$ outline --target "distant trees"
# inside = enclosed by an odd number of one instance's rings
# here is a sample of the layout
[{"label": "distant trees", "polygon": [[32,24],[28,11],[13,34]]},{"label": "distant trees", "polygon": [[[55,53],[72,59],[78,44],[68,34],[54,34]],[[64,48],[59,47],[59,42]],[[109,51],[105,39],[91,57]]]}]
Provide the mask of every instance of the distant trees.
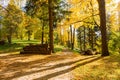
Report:
[{"label": "distant trees", "polygon": [[[28,2],[27,0],[26,8],[25,6],[26,12],[27,14],[31,16],[33,17],[31,18],[35,17],[39,18],[40,22],[41,20],[41,25],[42,29],[41,27],[42,31],[41,29],[41,34],[38,35],[41,35],[41,44],[45,43],[44,38],[45,34],[44,36],[45,32],[45,27],[47,26],[48,28],[48,20],[49,22],[48,17],[49,17],[48,14],[48,5],[47,1],[43,0],[42,1],[38,0],[34,1],[36,0],[29,0]],[[36,5],[36,3],[37,3],[37,4]],[[33,6],[34,6],[34,7],[33,8]]]},{"label": "distant trees", "polygon": [[[25,6],[26,12],[28,15],[36,17],[40,19],[43,25],[42,26],[42,34],[41,32],[42,37],[41,41],[43,42],[41,42],[43,45],[44,41],[44,29],[46,25],[49,26],[49,44],[51,52],[54,52],[54,48],[53,43],[54,45],[53,36],[53,28],[57,27],[57,25],[61,20],[65,18],[65,15],[67,15],[70,13],[66,11],[65,6],[66,6],[68,5],[64,2],[66,1],[60,0],[48,0],[48,2],[44,0],[38,1],[40,0],[29,0],[27,3],[26,8]],[[49,20],[49,24],[47,23]]]},{"label": "distant trees", "polygon": [[[100,28],[101,34],[102,38],[101,36],[101,41],[102,45],[101,46],[102,52],[102,56],[108,56],[109,54],[108,50],[107,35],[106,20],[106,13],[105,4],[105,0],[97,0],[97,1],[95,0],[87,0],[87,2],[79,1],[81,0],[75,1],[68,0],[70,4],[71,3],[74,4],[78,2],[80,3],[76,6],[79,6],[80,8],[79,10],[78,8],[73,6],[74,7],[69,8],[72,10],[70,11],[74,11],[71,16],[71,20],[70,20],[72,23],[72,24],[76,24],[77,25],[78,23],[78,27],[84,25],[84,23],[92,27],[90,29],[89,31],[91,35],[92,35],[94,34],[93,29],[92,25],[93,26],[99,26],[99,21],[100,21]],[[88,38],[91,38],[90,42],[91,44],[92,49],[94,47],[93,42],[94,44],[94,39],[93,39],[94,37],[92,36],[91,37]],[[98,7],[93,5],[94,4],[96,4],[98,2]],[[99,17],[95,14],[100,14],[100,20],[99,19]],[[73,21],[71,21],[74,19],[79,20],[75,22]],[[85,28],[83,28],[85,29],[81,32],[86,33]],[[85,39],[85,35],[84,34],[81,35],[84,35],[83,39],[84,37]],[[99,6],[99,10],[97,9]],[[81,42],[80,40],[82,39],[78,40]],[[109,0],[108,2],[110,2]],[[84,40],[83,42],[85,42]],[[79,5],[80,4],[82,5]]]},{"label": "distant trees", "polygon": [[[76,31],[74,27],[71,25],[70,24],[69,30],[70,28],[68,35],[69,36],[71,36],[70,37],[70,41],[69,42],[69,37],[68,37],[68,48],[69,47],[73,50],[74,49],[75,37],[75,31]],[[69,34],[69,33],[70,33],[71,34]]]},{"label": "distant trees", "polygon": [[[10,1],[7,7],[1,6],[0,7],[2,11],[1,15],[2,14],[1,20],[2,18],[1,22],[2,28],[3,33],[4,31],[4,37],[5,37],[4,39],[7,37],[8,42],[11,44],[12,42],[12,37],[19,39],[21,39],[21,40],[26,38],[27,36],[28,40],[31,40],[31,37],[33,35],[37,32],[38,28],[35,27],[40,25],[40,24],[39,20],[36,18],[32,18],[24,13],[21,8],[20,6],[16,5],[16,3],[12,0],[10,0]],[[33,38],[35,36],[32,37]]]},{"label": "distant trees", "polygon": [[5,8],[9,11],[5,11],[3,18],[3,21],[2,22],[4,26],[5,32],[6,30],[6,35],[9,43],[11,44],[12,40],[12,36],[14,32],[16,32],[19,25],[22,21],[23,20],[22,17],[22,11],[17,8],[14,4],[8,4],[7,8]]},{"label": "distant trees", "polygon": [[[42,45],[44,42],[44,32],[45,34],[44,30],[45,26],[49,26],[49,38],[50,42],[49,40],[50,45],[49,43],[50,47],[50,49],[53,53],[53,17],[52,19],[53,15],[52,9],[53,11],[52,7],[53,9],[52,5],[53,7],[52,3],[53,2],[48,0],[48,4],[47,1],[41,0],[43,1],[36,0],[38,1],[33,0],[29,0],[28,2],[27,0],[27,4],[25,8],[26,9],[26,13],[31,16],[36,17],[40,19],[42,24],[42,28],[40,29],[42,29],[41,38],[42,36],[41,41]],[[49,20],[49,24],[47,23]],[[35,4],[38,3],[40,4]]]},{"label": "distant trees", "polygon": [[[95,27],[91,28],[90,25],[82,25],[84,26],[80,26],[77,30],[77,37],[80,50],[80,51],[84,51],[88,49],[94,50],[95,49],[96,49],[98,45],[96,45],[97,43],[96,42],[98,38],[96,34],[94,33],[97,32],[95,29],[96,26],[95,25],[91,25]],[[100,35],[99,36],[100,38]]]},{"label": "distant trees", "polygon": [[[106,6],[107,8],[108,13],[107,14],[107,26],[106,23],[106,17],[105,0],[88,0],[85,2],[81,0],[27,0],[26,7],[21,9],[20,8],[21,4],[22,6],[22,1],[17,2],[17,0],[10,0],[8,7],[0,6],[0,22],[2,26],[2,30],[0,28],[0,31],[2,31],[0,34],[3,32],[5,33],[4,36],[7,36],[8,42],[11,43],[12,36],[15,36],[15,38],[20,39],[22,40],[24,37],[28,39],[29,41],[32,38],[40,39],[41,44],[47,43],[48,41],[51,52],[54,52],[54,40],[56,40],[56,42],[59,42],[64,45],[64,44],[68,42],[70,45],[68,46],[72,49],[74,48],[74,44],[76,45],[75,39],[76,31],[75,29],[79,28],[78,29],[77,31],[79,35],[78,36],[79,41],[80,45],[80,49],[81,51],[86,49],[88,47],[92,49],[95,47],[95,31],[98,33],[95,29],[95,26],[97,26],[101,32],[102,33],[98,35],[101,36],[102,34],[101,41],[99,44],[102,43],[102,56],[106,56],[109,55],[107,39],[107,31],[109,31],[109,37],[111,33],[114,32],[113,28],[117,29],[117,28],[113,26],[119,26],[119,23],[116,16],[115,11],[111,14],[109,14],[111,10]],[[111,0],[107,0],[106,3],[110,5],[114,5]],[[74,28],[70,27],[70,25],[75,25]],[[98,1],[98,6],[94,5],[95,3],[96,5]],[[108,30],[106,26],[110,27],[109,28]],[[99,17],[98,15],[100,15],[100,19]],[[54,35],[54,31],[55,29],[55,33]],[[117,30],[118,32],[119,34],[119,30]],[[18,4],[19,6],[15,5]],[[118,9],[117,9],[118,11],[120,10]],[[82,26],[81,27],[81,28],[78,27]],[[98,9],[99,6],[99,11]],[[99,23],[100,21],[100,25]]]}]

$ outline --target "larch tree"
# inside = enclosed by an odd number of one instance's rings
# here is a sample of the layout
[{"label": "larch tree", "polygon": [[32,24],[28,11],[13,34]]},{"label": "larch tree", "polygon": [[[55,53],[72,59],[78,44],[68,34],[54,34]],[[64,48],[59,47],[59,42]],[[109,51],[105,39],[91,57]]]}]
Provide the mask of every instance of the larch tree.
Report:
[{"label": "larch tree", "polygon": [[106,13],[105,4],[105,0],[97,0],[98,2],[99,7],[100,21],[100,28],[101,32],[102,46],[102,56],[109,56],[108,48],[107,37],[106,23]]},{"label": "larch tree", "polygon": [[49,43],[50,47],[50,51],[51,53],[54,52],[53,37],[53,18],[52,5],[52,0],[48,0],[49,8],[48,6],[49,12],[49,32],[50,42]]}]

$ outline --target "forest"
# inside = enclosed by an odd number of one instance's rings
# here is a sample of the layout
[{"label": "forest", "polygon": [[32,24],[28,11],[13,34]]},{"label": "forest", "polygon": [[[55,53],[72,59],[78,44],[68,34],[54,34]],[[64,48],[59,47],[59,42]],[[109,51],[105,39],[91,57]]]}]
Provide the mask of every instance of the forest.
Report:
[{"label": "forest", "polygon": [[119,80],[120,78],[120,0],[0,0],[0,80]]}]

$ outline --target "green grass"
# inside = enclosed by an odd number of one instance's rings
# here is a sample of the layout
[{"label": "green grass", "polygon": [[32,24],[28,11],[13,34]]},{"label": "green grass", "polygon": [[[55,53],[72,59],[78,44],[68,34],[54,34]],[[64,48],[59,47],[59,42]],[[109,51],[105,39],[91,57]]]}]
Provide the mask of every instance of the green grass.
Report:
[{"label": "green grass", "polygon": [[21,47],[25,46],[21,44],[17,44],[13,43],[15,44],[10,44],[0,45],[0,51],[1,53],[5,52],[3,53],[8,52],[17,51],[21,49],[23,48]]},{"label": "green grass", "polygon": [[79,49],[70,50],[76,54],[80,54],[80,50]]},{"label": "green grass", "polygon": [[62,48],[66,48],[64,46],[60,45],[54,45],[54,51],[55,53],[60,52],[64,49]]},{"label": "green grass", "polygon": [[0,45],[0,53],[4,53],[11,52],[19,51],[25,46],[31,44],[37,44],[41,43],[37,40],[29,40],[31,41],[25,40],[12,40],[12,44],[5,43],[7,44],[3,45]]},{"label": "green grass", "polygon": [[[31,41],[26,40],[22,40],[14,39],[13,41],[12,39],[12,44],[5,43],[7,44],[3,45],[0,45],[0,53],[5,53],[18,51],[22,50],[23,47],[28,45],[31,44],[40,44],[40,41],[38,40],[29,40]],[[55,53],[60,52],[63,50],[64,46],[58,45],[54,45],[54,51]]]},{"label": "green grass", "polygon": [[38,40],[29,40],[31,41],[25,40],[13,40],[13,43],[24,44],[40,44],[40,41]]}]

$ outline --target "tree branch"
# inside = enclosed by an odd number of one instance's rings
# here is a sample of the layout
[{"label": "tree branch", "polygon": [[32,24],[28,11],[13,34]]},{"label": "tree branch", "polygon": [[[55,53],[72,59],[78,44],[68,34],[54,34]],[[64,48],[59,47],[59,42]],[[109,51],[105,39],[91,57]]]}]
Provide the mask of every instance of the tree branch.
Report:
[{"label": "tree branch", "polygon": [[10,11],[4,7],[0,5],[0,7],[7,11],[8,12]]},{"label": "tree branch", "polygon": [[85,18],[79,21],[77,21],[70,24],[75,24],[81,22],[82,22],[90,17],[96,16],[100,14],[94,14],[96,15],[92,15]]}]

